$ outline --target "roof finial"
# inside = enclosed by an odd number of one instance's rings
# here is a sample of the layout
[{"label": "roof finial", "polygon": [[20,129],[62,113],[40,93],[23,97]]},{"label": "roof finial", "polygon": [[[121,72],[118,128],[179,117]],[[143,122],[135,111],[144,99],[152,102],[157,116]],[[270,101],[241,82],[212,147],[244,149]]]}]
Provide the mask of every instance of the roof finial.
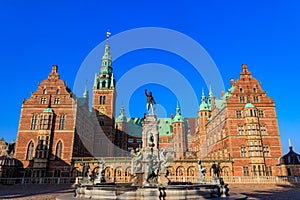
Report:
[{"label": "roof finial", "polygon": [[112,33],[108,30],[106,33],[106,40],[108,43],[109,38],[111,34]]},{"label": "roof finial", "polygon": [[84,90],[83,97],[86,98],[87,96],[87,86],[86,88],[88,80],[87,79],[84,86]]},{"label": "roof finial", "polygon": [[291,141],[289,137],[288,142],[290,150],[292,147]]}]

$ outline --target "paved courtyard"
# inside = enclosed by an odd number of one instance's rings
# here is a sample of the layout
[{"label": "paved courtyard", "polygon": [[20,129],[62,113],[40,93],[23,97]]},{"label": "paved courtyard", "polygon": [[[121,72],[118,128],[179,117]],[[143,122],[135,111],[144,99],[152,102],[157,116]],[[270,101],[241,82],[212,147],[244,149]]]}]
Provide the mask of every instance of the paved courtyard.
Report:
[{"label": "paved courtyard", "polygon": [[[56,197],[68,194],[74,194],[74,188],[69,185],[0,185],[0,199],[11,199],[34,200],[55,200]],[[249,200],[266,199],[279,200],[283,199],[300,200],[300,186],[274,185],[264,184],[266,185],[256,184],[249,184],[245,185],[239,184],[240,185],[234,184],[229,185],[230,193],[238,193],[247,195]],[[69,195],[70,197],[73,195]]]}]

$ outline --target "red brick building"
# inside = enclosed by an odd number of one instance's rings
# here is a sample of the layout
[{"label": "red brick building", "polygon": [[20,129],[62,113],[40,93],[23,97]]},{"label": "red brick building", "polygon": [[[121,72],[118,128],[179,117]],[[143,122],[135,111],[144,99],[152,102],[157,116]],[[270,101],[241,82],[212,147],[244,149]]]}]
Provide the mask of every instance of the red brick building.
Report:
[{"label": "red brick building", "polygon": [[[25,169],[25,176],[73,176],[75,172],[81,170],[79,162],[74,164],[74,160],[94,161],[94,157],[128,156],[131,150],[142,146],[142,130],[143,118],[126,118],[123,106],[115,120],[116,90],[109,45],[107,40],[101,64],[100,71],[96,73],[93,87],[92,110],[89,110],[89,96],[86,89],[82,98],[77,98],[60,78],[57,70],[58,66],[53,65],[52,70],[47,79],[41,82],[36,91],[32,93],[31,97],[25,100],[22,105],[17,141],[16,142],[15,157],[21,161]],[[174,176],[187,176],[195,175],[197,170],[197,160],[201,158],[203,167],[210,169],[213,162],[220,162],[223,176],[251,176],[280,175],[280,170],[278,166],[278,160],[282,155],[279,131],[274,100],[267,96],[266,92],[262,89],[260,84],[248,70],[247,66],[243,64],[240,76],[236,81],[230,80],[231,86],[226,93],[222,93],[221,99],[215,98],[211,89],[207,98],[202,91],[201,103],[199,107],[198,114],[195,118],[183,118],[179,106],[176,107],[176,115],[169,118],[158,118],[159,147],[173,153],[174,163],[170,164],[170,173]],[[122,171],[121,166],[115,165]]]},{"label": "red brick building", "polygon": [[276,166],[278,159],[282,154],[279,130],[274,100],[267,96],[266,92],[261,88],[261,84],[256,80],[248,70],[247,65],[243,64],[240,76],[236,81],[231,80],[231,87],[220,99],[214,98],[211,90],[207,102],[203,93],[202,98],[202,102],[199,109],[198,122],[199,122],[196,135],[194,139],[194,149],[197,153],[199,157],[208,160],[220,161],[222,163],[223,171],[226,175],[247,176],[280,175]]},{"label": "red brick building", "polygon": [[63,80],[61,80],[57,71],[59,66],[53,64],[51,73],[49,73],[48,78],[40,83],[36,91],[32,93],[31,97],[25,100],[22,105],[18,133],[15,151],[15,157],[23,163],[25,170],[25,176],[32,176],[36,177],[43,176],[69,176],[72,172],[72,158],[75,156],[85,156],[90,155],[91,150],[84,147],[93,147],[92,139],[92,135],[87,134],[83,136],[78,135],[85,133],[91,133],[94,131],[89,128],[90,121],[86,113],[88,106],[88,96],[76,99]]}]

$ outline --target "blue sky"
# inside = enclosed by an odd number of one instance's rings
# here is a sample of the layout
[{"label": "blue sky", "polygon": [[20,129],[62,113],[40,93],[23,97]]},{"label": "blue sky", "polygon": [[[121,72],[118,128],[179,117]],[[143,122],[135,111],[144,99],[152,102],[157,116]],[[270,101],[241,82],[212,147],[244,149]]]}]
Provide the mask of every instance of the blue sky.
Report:
[{"label": "blue sky", "polygon": [[[288,138],[291,138],[295,150],[300,152],[300,128],[299,83],[300,27],[300,4],[297,0],[286,3],[279,1],[164,1],[111,1],[0,1],[0,41],[1,81],[0,88],[2,95],[0,106],[1,113],[0,120],[0,136],[4,137],[7,142],[16,139],[21,105],[24,98],[30,97],[30,92],[35,91],[39,81],[46,79],[52,64],[58,64],[61,78],[65,80],[70,88],[74,86],[75,78],[84,60],[95,47],[105,40],[105,31],[110,30],[112,37],[125,31],[143,27],[160,27],[176,31],[185,35],[198,42],[210,56],[217,67],[224,82],[225,89],[229,89],[229,78],[237,79],[241,70],[241,64],[246,63],[253,76],[259,80],[269,96],[275,99],[277,114],[284,153],[288,151]],[[113,64],[115,76],[118,81],[134,67],[150,63],[158,63],[170,67],[184,77],[192,85],[199,102],[202,88],[207,92],[208,88],[203,79],[186,59],[171,52],[155,49],[141,49],[122,55]],[[153,92],[157,101],[163,108],[163,115],[168,115],[175,112],[176,103],[179,97],[174,90],[159,84],[149,84],[145,83],[137,87],[131,97],[129,107],[130,115],[138,117],[143,115],[144,109],[144,96],[143,91],[146,87]],[[182,114],[190,115],[189,108],[181,106]],[[156,66],[153,71],[163,78],[160,68]],[[86,78],[89,86],[93,81],[93,77],[89,74]],[[113,40],[111,47],[112,53],[119,45],[113,46]],[[216,96],[220,96],[220,91],[214,91]],[[181,45],[183,41],[177,41]]]}]

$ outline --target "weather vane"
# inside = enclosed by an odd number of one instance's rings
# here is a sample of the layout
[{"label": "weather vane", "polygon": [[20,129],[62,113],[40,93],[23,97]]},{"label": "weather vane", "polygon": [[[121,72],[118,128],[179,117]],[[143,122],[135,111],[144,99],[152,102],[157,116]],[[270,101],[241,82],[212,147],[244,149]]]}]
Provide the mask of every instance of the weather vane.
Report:
[{"label": "weather vane", "polygon": [[111,34],[112,33],[108,30],[106,33],[107,40],[108,40]]}]

